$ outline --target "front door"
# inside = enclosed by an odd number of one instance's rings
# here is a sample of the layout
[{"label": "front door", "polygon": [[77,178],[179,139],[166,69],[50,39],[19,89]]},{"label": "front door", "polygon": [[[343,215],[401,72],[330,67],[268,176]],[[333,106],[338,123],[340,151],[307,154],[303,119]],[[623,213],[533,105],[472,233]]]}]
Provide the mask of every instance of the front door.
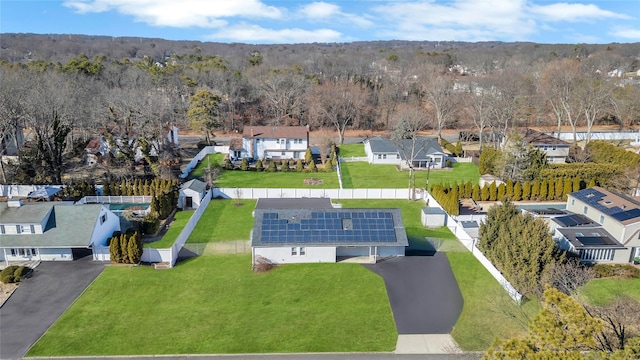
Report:
[{"label": "front door", "polygon": [[193,201],[192,197],[186,197],[185,202],[185,208],[192,208],[193,206]]}]

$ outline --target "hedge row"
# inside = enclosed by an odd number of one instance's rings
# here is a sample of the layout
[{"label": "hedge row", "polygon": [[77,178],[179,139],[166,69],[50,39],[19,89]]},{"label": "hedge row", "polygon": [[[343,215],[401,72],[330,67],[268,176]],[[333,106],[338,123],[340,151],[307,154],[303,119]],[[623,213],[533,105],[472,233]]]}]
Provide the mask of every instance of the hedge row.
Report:
[{"label": "hedge row", "polygon": [[103,185],[103,196],[154,196],[157,194],[162,194],[170,191],[179,184],[177,180],[172,180],[156,178],[150,181],[148,180],[135,180],[131,181],[125,180],[117,182],[108,182]]},{"label": "hedge row", "polygon": [[30,268],[23,266],[12,265],[3,269],[0,273],[0,282],[7,284],[12,283],[20,282],[30,272]]},{"label": "hedge row", "polygon": [[589,154],[591,161],[601,164],[615,164],[627,167],[636,167],[640,166],[640,155],[629,151],[604,141],[590,141],[585,147],[585,149]]},{"label": "hedge row", "polygon": [[140,262],[143,251],[141,239],[137,231],[133,233],[116,234],[109,240],[110,258],[112,262],[128,264],[136,264]]}]

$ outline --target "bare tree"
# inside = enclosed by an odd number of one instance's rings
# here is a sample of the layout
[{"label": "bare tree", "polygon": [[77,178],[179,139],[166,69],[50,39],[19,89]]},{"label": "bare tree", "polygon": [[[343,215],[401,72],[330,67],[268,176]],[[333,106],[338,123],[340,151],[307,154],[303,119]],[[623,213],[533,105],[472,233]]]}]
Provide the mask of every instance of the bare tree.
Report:
[{"label": "bare tree", "polygon": [[431,74],[423,84],[422,89],[424,103],[428,111],[433,114],[434,124],[437,131],[438,138],[442,138],[442,130],[448,126],[453,121],[455,112],[457,107],[457,101],[456,96],[453,91],[453,78],[443,75]]},{"label": "bare tree", "polygon": [[617,86],[613,91],[612,95],[609,99],[611,103],[613,113],[614,113],[620,123],[621,128],[626,128],[631,127],[632,124],[640,119],[640,87],[630,84],[622,86]]},{"label": "bare tree", "polygon": [[610,304],[602,306],[593,306],[587,305],[586,308],[590,315],[600,319],[604,322],[604,330],[596,335],[597,345],[597,350],[609,352],[613,352],[617,350],[624,350],[629,340],[640,335],[640,304],[637,300],[627,297],[619,297]]},{"label": "bare tree", "polygon": [[545,69],[543,74],[541,83],[544,96],[551,106],[557,121],[557,132],[560,133],[563,121],[566,120],[571,126],[573,133],[574,143],[577,143],[576,133],[576,129],[578,117],[576,107],[575,92],[580,74],[579,61],[566,59],[550,63]]},{"label": "bare tree", "polygon": [[307,87],[307,83],[302,75],[293,70],[286,69],[282,70],[272,71],[259,77],[257,86],[268,110],[268,114],[272,125],[291,125],[299,121],[304,108],[304,97]]},{"label": "bare tree", "polygon": [[601,79],[594,75],[583,77],[579,82],[575,92],[579,105],[584,117],[587,127],[586,143],[590,142],[591,131],[596,120],[600,118],[605,112],[606,107],[611,103],[611,87]]},{"label": "bare tree", "polygon": [[465,108],[470,115],[478,131],[479,139],[479,150],[482,151],[484,137],[483,133],[485,129],[489,124],[491,114],[490,90],[482,83],[478,83],[474,82],[469,84],[469,92],[466,97],[468,106]]},{"label": "bare tree", "polygon": [[410,191],[409,200],[415,199],[415,170],[413,166],[414,159],[420,151],[419,147],[420,145],[418,133],[426,127],[426,115],[423,109],[417,106],[406,105],[399,108],[392,116],[394,127],[391,138],[398,148],[404,157],[404,160],[409,169],[409,174],[408,187]]}]

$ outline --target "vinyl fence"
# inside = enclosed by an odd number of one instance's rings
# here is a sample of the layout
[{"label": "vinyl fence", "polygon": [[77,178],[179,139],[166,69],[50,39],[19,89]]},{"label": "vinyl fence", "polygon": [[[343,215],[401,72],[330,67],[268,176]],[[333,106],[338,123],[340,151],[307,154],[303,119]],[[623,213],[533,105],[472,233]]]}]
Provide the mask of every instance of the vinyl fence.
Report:
[{"label": "vinyl fence", "polygon": [[76,202],[76,204],[92,204],[96,203],[105,204],[114,203],[112,204],[133,203],[152,203],[152,196],[85,196]]},{"label": "vinyl fence", "polygon": [[205,146],[191,161],[183,170],[180,176],[182,179],[186,178],[189,174],[207,155],[217,153],[229,153],[229,146]]},{"label": "vinyl fence", "polygon": [[61,188],[64,186],[62,185],[31,185],[9,184],[0,184],[0,196],[7,197],[26,197],[32,192],[38,190],[44,189],[48,187]]},{"label": "vinyl fence", "polygon": [[[640,132],[636,131],[629,131],[625,132],[590,132],[590,140],[637,140],[640,136]],[[566,141],[574,141],[573,132],[559,132],[559,138]],[[587,132],[576,132],[576,137],[577,141],[583,141],[587,139]]]},{"label": "vinyl fence", "polygon": [[[409,199],[410,191],[408,188],[394,189],[313,189],[288,188],[214,188],[213,196],[217,197],[239,199],[280,198],[321,198],[344,199]],[[415,199],[421,199],[423,194],[423,189],[416,189]]]},{"label": "vinyl fence", "polygon": [[[522,295],[508,282],[500,272],[482,253],[476,246],[476,240],[467,234],[462,225],[451,216],[447,214],[446,217],[446,222],[447,226],[458,239],[490,273],[500,284],[514,301],[520,303],[522,299]],[[428,192],[425,197],[430,207],[434,207],[443,208]]]}]

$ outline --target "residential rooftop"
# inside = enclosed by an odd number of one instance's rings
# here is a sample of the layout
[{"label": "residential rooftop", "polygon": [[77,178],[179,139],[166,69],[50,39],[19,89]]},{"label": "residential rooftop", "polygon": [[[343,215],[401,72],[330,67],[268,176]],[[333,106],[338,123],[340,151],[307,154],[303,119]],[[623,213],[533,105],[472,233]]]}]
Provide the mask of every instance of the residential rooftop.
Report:
[{"label": "residential rooftop", "polygon": [[640,203],[637,201],[627,196],[609,191],[600,187],[594,187],[585,189],[569,194],[569,196],[579,200],[587,204],[597,210],[609,216],[623,224],[628,224],[640,221]]}]

